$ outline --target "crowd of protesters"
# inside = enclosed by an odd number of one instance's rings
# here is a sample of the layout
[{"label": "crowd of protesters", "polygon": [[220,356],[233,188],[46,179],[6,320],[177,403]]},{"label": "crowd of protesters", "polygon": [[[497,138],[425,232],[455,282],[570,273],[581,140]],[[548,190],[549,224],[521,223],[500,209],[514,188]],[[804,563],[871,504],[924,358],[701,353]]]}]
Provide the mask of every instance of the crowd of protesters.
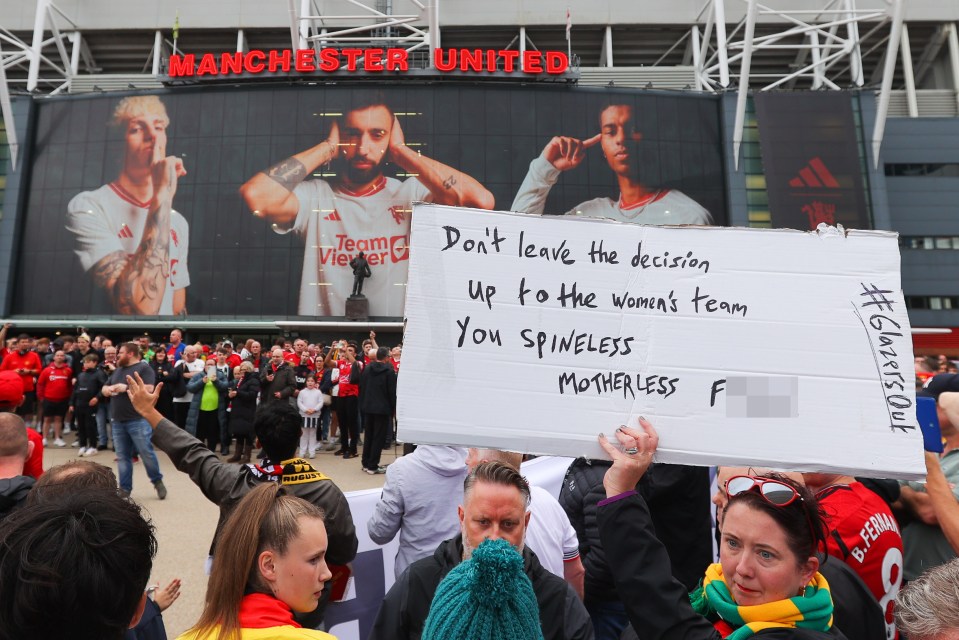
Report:
[{"label": "crowd of protesters", "polygon": [[[332,345],[280,338],[265,347],[251,338],[238,348],[228,339],[212,344],[185,344],[181,329],[172,329],[167,342],[154,343],[146,333],[129,342],[129,354],[135,346],[140,353],[121,358],[124,344],[102,335],[63,335],[52,339],[24,334],[9,338],[10,324],[0,329],[0,371],[13,371],[21,377],[26,400],[17,411],[42,437],[43,446],[68,447],[64,435],[77,432],[72,445],[81,457],[93,456],[118,444],[112,436],[115,419],[111,418],[111,400],[123,393],[125,375],[115,375],[132,358],[151,370],[152,383],[164,383],[157,406],[163,415],[235,463],[249,463],[255,448],[252,425],[257,406],[280,400],[297,408],[303,420],[303,436],[296,455],[312,459],[318,451],[332,451],[346,459],[360,457],[361,432],[366,436],[362,454],[363,470],[375,476],[386,471],[379,463],[382,450],[393,442],[396,374],[401,362],[402,346],[380,347],[373,332],[362,342],[339,340]],[[136,459],[140,450],[133,442],[130,457]],[[138,420],[127,411],[122,420]]]},{"label": "crowd of protesters", "polygon": [[[357,458],[363,429],[362,469],[371,474],[386,473],[382,496],[366,526],[371,540],[383,544],[399,535],[396,578],[365,635],[372,639],[601,638],[683,639],[746,638],[950,640],[959,636],[959,374],[945,371],[924,377],[917,358],[918,392],[935,399],[944,452],[926,452],[927,484],[819,473],[784,473],[752,468],[701,468],[653,463],[659,435],[645,418],[599,439],[608,459],[573,461],[557,498],[529,484],[519,471],[523,456],[503,451],[421,445],[385,469],[379,463],[382,449],[393,436],[400,348],[379,347],[374,333],[360,345],[341,339],[330,345],[280,341],[266,349],[256,342],[187,345],[176,329],[167,343],[153,344],[147,339],[114,344],[102,336],[61,336],[50,342],[23,334],[7,341],[0,366],[0,638],[164,638],[162,610],[178,596],[178,581],[146,594],[156,544],[151,525],[130,497],[133,459],[141,459],[160,499],[167,498],[155,449],[186,474],[221,511],[211,545],[212,566],[204,611],[184,639],[332,638],[322,630],[327,603],[344,597],[358,545],[353,515],[341,488],[311,462],[321,450]],[[42,447],[69,447],[64,436],[75,430],[78,460],[42,472]],[[118,473],[93,460],[113,439]]]}]

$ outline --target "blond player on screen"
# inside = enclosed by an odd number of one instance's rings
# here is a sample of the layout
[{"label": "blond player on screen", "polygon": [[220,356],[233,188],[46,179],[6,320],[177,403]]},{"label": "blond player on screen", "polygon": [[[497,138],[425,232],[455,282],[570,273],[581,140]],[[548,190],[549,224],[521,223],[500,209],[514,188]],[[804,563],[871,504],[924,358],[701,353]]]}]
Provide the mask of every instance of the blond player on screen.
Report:
[{"label": "blond player on screen", "polygon": [[[371,278],[363,285],[371,316],[403,316],[406,286],[408,270],[411,203],[417,201],[490,209],[494,204],[492,194],[476,180],[407,146],[400,122],[379,93],[356,102],[344,116],[333,123],[325,140],[253,176],[239,190],[251,212],[271,222],[276,233],[294,232],[306,240],[298,310],[299,315],[342,315],[355,278],[348,263],[363,251],[371,269]],[[393,162],[411,176],[404,181],[384,177],[384,163]],[[320,167],[330,164],[333,180],[306,179]]]},{"label": "blond player on screen", "polygon": [[113,124],[124,131],[125,151],[123,167],[116,180],[93,191],[81,192],[68,203],[67,228],[75,237],[75,251],[85,271],[92,274],[96,286],[107,292],[115,313],[126,315],[186,315],[186,288],[190,283],[187,260],[190,227],[183,216],[171,208],[179,179],[187,174],[181,158],[166,154],[169,119],[165,106],[157,96],[135,96],[122,99],[114,111]]},{"label": "blond player on screen", "polygon": [[609,104],[600,113],[600,133],[585,140],[562,136],[552,138],[539,157],[532,161],[527,175],[514,200],[511,210],[542,215],[548,194],[562,172],[576,169],[584,160],[589,149],[599,144],[609,166],[617,178],[620,190],[619,200],[602,197],[581,203],[566,213],[570,215],[606,218],[626,222],[653,225],[677,225],[681,224],[712,225],[712,217],[706,209],[678,190],[650,188],[640,182],[638,146],[643,134],[635,129],[633,107],[623,104]]}]

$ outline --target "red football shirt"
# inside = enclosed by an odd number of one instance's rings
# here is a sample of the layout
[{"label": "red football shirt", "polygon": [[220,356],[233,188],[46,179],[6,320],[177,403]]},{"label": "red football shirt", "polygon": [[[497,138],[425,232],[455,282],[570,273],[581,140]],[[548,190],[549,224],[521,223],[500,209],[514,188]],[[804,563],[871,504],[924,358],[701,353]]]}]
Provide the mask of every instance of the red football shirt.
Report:
[{"label": "red football shirt", "polygon": [[38,480],[43,473],[43,456],[44,448],[42,442],[43,438],[40,433],[31,428],[27,428],[28,439],[34,443],[34,448],[30,457],[25,461],[23,475],[30,476]]},{"label": "red football shirt", "polygon": [[[337,361],[337,366],[339,370],[339,397],[359,396],[359,388],[357,380],[350,380],[353,363],[344,359]],[[362,362],[356,361],[362,369],[363,365]]]},{"label": "red football shirt", "polygon": [[16,371],[20,369],[33,370],[37,374],[19,374],[24,386],[24,392],[29,392],[34,391],[34,375],[39,375],[43,367],[39,355],[35,352],[29,351],[25,354],[21,354],[18,350],[10,353],[5,357],[0,365],[0,371]]},{"label": "red football shirt", "polygon": [[882,499],[859,482],[848,485],[839,485],[826,488],[819,492],[819,501],[825,511],[829,534],[827,538],[827,549],[829,554],[844,561],[858,574],[885,611],[887,630],[894,632],[893,605],[903,580],[903,545],[899,525],[888,506]]}]

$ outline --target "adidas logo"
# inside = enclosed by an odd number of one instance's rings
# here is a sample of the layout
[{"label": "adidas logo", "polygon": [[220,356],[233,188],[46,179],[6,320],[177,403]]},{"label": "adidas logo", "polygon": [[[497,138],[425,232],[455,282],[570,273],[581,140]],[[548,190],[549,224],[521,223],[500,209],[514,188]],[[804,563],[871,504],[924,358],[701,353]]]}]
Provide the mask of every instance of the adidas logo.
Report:
[{"label": "adidas logo", "polygon": [[133,238],[133,234],[129,227],[125,224],[123,224],[118,234],[118,238]]},{"label": "adidas logo", "polygon": [[818,156],[810,160],[808,165],[799,171],[799,175],[789,181],[789,186],[797,188],[809,187],[812,188],[838,188],[841,186]]},{"label": "adidas logo", "polygon": [[324,220],[329,221],[341,221],[341,218],[337,210],[335,210],[323,218]]}]

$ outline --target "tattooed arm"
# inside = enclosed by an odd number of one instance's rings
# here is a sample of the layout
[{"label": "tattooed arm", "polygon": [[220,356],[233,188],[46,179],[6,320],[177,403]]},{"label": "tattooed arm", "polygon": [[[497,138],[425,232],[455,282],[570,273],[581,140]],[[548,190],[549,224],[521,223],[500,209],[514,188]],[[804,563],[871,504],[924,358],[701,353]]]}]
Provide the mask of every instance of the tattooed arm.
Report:
[{"label": "tattooed arm", "polygon": [[433,159],[424,156],[406,146],[404,136],[398,120],[394,117],[390,138],[389,151],[390,158],[407,172],[416,175],[418,180],[431,192],[431,201],[435,203],[489,209],[494,208],[494,196],[476,180],[470,176]]},{"label": "tattooed arm", "polygon": [[154,147],[154,155],[152,168],[153,194],[139,245],[133,254],[128,254],[124,251],[116,251],[101,258],[92,268],[95,283],[109,293],[117,313],[127,315],[157,315],[169,283],[170,271],[169,247],[172,203],[176,190],[178,177],[185,174],[181,159],[171,156],[165,157],[165,140],[158,140]]},{"label": "tattooed arm", "polygon": [[289,227],[294,224],[299,208],[299,202],[292,190],[318,167],[329,162],[335,158],[339,144],[339,129],[334,121],[328,138],[315,146],[278,163],[255,175],[240,187],[240,193],[249,208],[254,214],[280,226]]},{"label": "tattooed arm", "polygon": [[106,256],[96,263],[92,270],[96,284],[107,291],[117,312],[126,315],[157,315],[168,283],[169,275],[169,227],[170,205],[150,210],[144,229],[142,239],[135,253],[129,255],[124,251],[117,251]]}]

